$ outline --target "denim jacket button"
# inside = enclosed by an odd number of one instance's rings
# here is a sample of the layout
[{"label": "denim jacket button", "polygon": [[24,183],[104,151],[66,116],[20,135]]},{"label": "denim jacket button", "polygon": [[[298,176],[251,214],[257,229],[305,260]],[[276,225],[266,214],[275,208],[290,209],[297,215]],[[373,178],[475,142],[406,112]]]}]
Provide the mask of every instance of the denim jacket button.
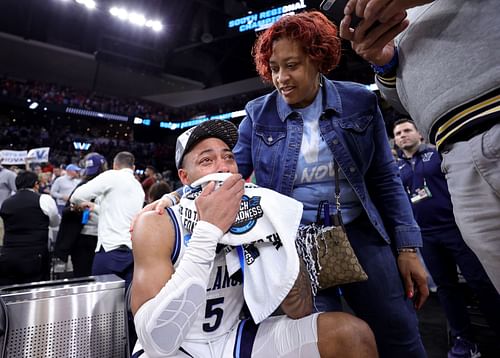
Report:
[{"label": "denim jacket button", "polygon": [[355,167],[351,166],[349,169],[351,173],[354,173],[356,171]]},{"label": "denim jacket button", "polygon": [[337,145],[339,143],[338,139],[334,139],[333,142],[334,145]]},{"label": "denim jacket button", "polygon": [[269,136],[267,139],[269,143],[272,142],[273,138],[272,136]]}]

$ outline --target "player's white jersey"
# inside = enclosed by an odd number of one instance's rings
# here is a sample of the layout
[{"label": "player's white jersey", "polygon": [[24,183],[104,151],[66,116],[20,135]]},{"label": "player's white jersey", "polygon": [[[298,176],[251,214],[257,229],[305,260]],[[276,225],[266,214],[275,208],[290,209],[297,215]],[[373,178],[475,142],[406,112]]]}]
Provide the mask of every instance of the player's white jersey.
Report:
[{"label": "player's white jersey", "polygon": [[[239,315],[244,304],[243,287],[240,281],[230,278],[227,269],[224,250],[220,250],[216,255],[213,267],[208,281],[206,307],[199,312],[198,317],[185,338],[191,340],[209,341],[227,333],[235,326],[239,319]],[[175,230],[175,243],[172,255],[172,261],[176,269],[185,251],[190,235],[190,233],[182,227],[178,205],[166,210],[173,223]]]}]

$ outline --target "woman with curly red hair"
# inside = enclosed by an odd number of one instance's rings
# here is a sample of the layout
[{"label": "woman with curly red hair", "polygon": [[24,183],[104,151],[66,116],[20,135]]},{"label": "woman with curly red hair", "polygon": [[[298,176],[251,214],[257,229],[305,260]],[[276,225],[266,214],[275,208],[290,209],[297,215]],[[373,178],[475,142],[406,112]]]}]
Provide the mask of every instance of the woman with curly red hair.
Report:
[{"label": "woman with curly red hair", "polygon": [[[249,102],[246,107],[246,116],[239,128],[239,140],[234,150],[240,173],[246,178],[255,171],[256,184],[272,189],[301,201],[304,206],[302,224],[317,222],[318,207],[323,200],[329,200],[332,216],[335,209],[335,168],[334,163],[338,164],[340,199],[343,221],[351,244],[368,277],[367,281],[347,284],[340,287],[345,299],[358,316],[367,322],[374,332],[381,357],[426,357],[425,351],[420,338],[415,310],[421,307],[428,295],[425,272],[416,254],[416,248],[422,245],[421,236],[391,153],[383,120],[374,94],[358,83],[330,81],[326,76],[340,61],[341,46],[336,27],[321,13],[313,11],[284,16],[271,26],[257,39],[252,52],[258,73],[264,81],[272,83],[275,88],[273,92]],[[316,306],[320,311],[341,310],[340,289],[335,287],[318,292]]]}]

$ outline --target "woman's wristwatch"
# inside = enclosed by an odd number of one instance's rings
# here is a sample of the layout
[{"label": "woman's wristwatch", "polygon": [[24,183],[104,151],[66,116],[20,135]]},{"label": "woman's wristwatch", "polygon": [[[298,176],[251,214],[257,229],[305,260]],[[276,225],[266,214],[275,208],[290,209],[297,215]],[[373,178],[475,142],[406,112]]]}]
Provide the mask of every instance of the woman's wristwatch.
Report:
[{"label": "woman's wristwatch", "polygon": [[417,248],[413,247],[406,247],[402,248],[398,248],[397,250],[398,254],[405,253],[417,253]]}]

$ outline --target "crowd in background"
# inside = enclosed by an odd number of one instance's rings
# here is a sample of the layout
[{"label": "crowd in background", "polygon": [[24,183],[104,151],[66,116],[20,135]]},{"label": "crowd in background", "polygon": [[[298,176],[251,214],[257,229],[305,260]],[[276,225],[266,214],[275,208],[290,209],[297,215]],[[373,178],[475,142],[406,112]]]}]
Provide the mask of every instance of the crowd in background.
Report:
[{"label": "crowd in background", "polygon": [[170,121],[187,120],[197,115],[224,113],[230,111],[242,109],[251,97],[247,94],[236,95],[226,99],[221,103],[203,103],[179,108],[169,107],[142,99],[117,97],[85,90],[81,90],[68,86],[52,83],[45,83],[31,80],[19,79],[3,76],[0,80],[0,94],[5,98],[37,101],[44,104],[52,104],[88,110],[123,115],[130,117],[139,117],[152,119],[154,121]]},{"label": "crowd in background", "polygon": [[138,167],[144,169],[146,165],[151,164],[163,171],[173,167],[173,163],[171,159],[174,150],[173,146],[167,143],[153,142],[141,142],[134,140],[133,130],[127,124],[94,121],[78,120],[71,121],[67,120],[54,121],[45,119],[41,116],[35,121],[20,116],[14,119],[0,114],[0,148],[11,150],[24,150],[41,147],[50,147],[50,161],[57,165],[79,161],[87,151],[76,150],[73,144],[74,141],[91,144],[89,150],[98,152],[109,158],[121,150],[129,149],[136,155]]}]

